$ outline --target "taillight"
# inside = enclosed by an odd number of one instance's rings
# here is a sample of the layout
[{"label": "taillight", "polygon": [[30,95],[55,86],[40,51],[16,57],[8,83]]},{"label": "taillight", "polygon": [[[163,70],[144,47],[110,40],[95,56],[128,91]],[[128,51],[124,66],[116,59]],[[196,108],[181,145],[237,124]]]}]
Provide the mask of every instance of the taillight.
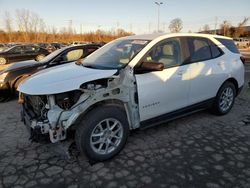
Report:
[{"label": "taillight", "polygon": [[243,64],[245,64],[245,59],[242,55],[240,58]]}]

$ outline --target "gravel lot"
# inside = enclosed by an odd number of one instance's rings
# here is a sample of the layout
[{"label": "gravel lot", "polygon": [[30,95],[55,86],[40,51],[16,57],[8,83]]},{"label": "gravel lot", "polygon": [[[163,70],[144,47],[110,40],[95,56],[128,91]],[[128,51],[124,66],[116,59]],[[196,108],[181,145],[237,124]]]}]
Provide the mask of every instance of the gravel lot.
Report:
[{"label": "gravel lot", "polygon": [[[213,115],[206,111],[197,113],[187,117],[179,119],[163,125],[143,130],[137,130],[132,132],[124,149],[118,156],[111,160],[101,163],[91,164],[85,158],[81,157],[74,160],[64,160],[53,152],[47,146],[29,142],[27,130],[20,121],[19,112],[20,107],[14,100],[0,105],[0,120],[1,124],[0,129],[0,187],[68,187],[72,188],[83,187],[119,187],[123,188],[130,187],[169,187],[173,188],[182,187],[207,187],[211,188],[224,187],[250,187],[250,90],[246,84],[243,91],[237,99],[232,110],[228,115],[219,117]],[[247,66],[246,82],[250,82],[250,66]]]}]

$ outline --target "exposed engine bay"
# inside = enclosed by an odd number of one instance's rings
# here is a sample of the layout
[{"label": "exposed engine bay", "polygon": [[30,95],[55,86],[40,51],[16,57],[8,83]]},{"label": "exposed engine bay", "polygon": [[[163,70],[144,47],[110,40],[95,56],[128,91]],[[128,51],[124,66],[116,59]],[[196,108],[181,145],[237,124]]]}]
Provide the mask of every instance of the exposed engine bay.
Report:
[{"label": "exposed engine bay", "polygon": [[38,142],[40,137],[44,137],[45,134],[53,144],[54,143],[67,138],[67,130],[72,127],[79,117],[89,108],[99,102],[108,102],[115,103],[115,101],[121,101],[120,104],[124,105],[129,118],[131,121],[131,128],[139,128],[139,116],[136,97],[135,96],[135,83],[134,81],[129,84],[120,84],[120,77],[115,77],[117,78],[101,79],[82,84],[78,90],[71,91],[58,94],[48,95],[32,95],[22,94],[21,97],[23,108],[22,114],[24,123],[31,128],[31,140]]}]

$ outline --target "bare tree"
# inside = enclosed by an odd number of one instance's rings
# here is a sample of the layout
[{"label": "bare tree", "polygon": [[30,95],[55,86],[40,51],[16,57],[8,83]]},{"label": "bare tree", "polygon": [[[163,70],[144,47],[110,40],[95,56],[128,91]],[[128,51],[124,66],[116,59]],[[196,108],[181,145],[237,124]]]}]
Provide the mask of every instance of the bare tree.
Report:
[{"label": "bare tree", "polygon": [[43,19],[41,18],[39,18],[38,30],[37,37],[37,41],[41,42],[45,42],[46,40],[46,34],[45,34],[47,30],[47,27]]},{"label": "bare tree", "polygon": [[210,30],[210,28],[208,24],[205,24],[203,27],[203,33],[204,33],[208,34]]},{"label": "bare tree", "polygon": [[[134,33],[127,32],[122,29],[117,30],[119,31],[111,30],[109,31],[99,30],[95,32],[90,32],[82,34],[77,34],[72,25],[72,21],[70,21],[69,28],[66,27],[61,29],[52,26],[52,27],[47,26],[42,18],[40,18],[37,14],[30,11],[26,9],[18,9],[14,18],[13,16],[13,20],[11,16],[8,12],[5,13],[3,21],[5,27],[4,30],[0,30],[0,42],[8,42],[12,41],[19,42],[48,42],[57,41],[62,42],[78,40],[93,41],[103,41],[107,42],[123,36],[131,35]],[[16,31],[13,29],[16,28]]]},{"label": "bare tree", "polygon": [[39,26],[42,24],[44,25],[44,23],[42,19],[35,13],[25,9],[21,9],[16,11],[17,22],[19,30],[20,31],[23,33],[24,41],[27,42],[33,39],[36,41],[38,40],[38,35],[37,37],[38,29],[42,27]]},{"label": "bare tree", "polygon": [[233,26],[232,25],[229,29],[230,37],[236,37],[236,28]]},{"label": "bare tree", "polygon": [[170,22],[169,29],[172,33],[177,33],[181,31],[183,27],[183,23],[181,19],[180,18],[176,18],[174,19]]},{"label": "bare tree", "polygon": [[23,39],[25,42],[29,41],[28,35],[29,27],[29,10],[21,9],[22,10],[18,10],[20,9],[16,10],[16,13],[17,23],[19,31],[23,33]]},{"label": "bare tree", "polygon": [[11,42],[12,40],[12,34],[13,30],[12,25],[12,18],[9,12],[6,11],[4,15],[4,23],[5,27],[8,37],[8,42]]},{"label": "bare tree", "polygon": [[244,28],[249,20],[250,18],[250,17],[245,17],[242,22],[239,23],[237,28],[236,29],[235,33],[236,37],[240,37],[240,36],[244,35],[245,31],[245,28]]},{"label": "bare tree", "polygon": [[224,20],[222,24],[220,26],[220,33],[224,35],[225,36],[230,36],[230,31],[229,33],[231,25],[229,21],[225,20]]}]

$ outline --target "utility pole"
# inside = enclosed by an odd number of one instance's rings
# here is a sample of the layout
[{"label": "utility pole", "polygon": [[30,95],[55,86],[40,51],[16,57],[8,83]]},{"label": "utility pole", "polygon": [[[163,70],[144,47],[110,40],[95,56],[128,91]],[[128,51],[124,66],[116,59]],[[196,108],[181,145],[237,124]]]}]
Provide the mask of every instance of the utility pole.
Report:
[{"label": "utility pole", "polygon": [[158,32],[160,32],[159,28],[160,24],[160,7],[163,3],[164,2],[160,2],[156,1],[155,3],[158,7]]},{"label": "utility pole", "polygon": [[72,33],[73,29],[72,27],[73,25],[73,20],[71,19],[65,21],[68,21],[68,32],[71,33]]},{"label": "utility pole", "polygon": [[216,15],[215,19],[215,23],[214,34],[217,34],[216,28],[217,30],[217,25],[218,17]]}]

